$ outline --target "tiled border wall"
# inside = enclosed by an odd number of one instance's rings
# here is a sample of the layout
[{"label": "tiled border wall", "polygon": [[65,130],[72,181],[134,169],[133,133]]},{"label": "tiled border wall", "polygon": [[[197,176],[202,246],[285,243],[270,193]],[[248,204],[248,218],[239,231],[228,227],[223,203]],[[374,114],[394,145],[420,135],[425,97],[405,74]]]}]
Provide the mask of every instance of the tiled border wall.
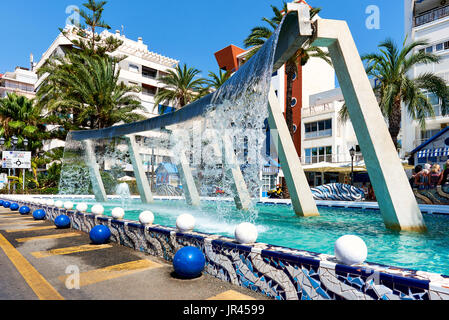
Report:
[{"label": "tiled border wall", "polygon": [[72,228],[88,233],[98,223],[109,227],[112,234],[111,241],[166,260],[171,262],[178,249],[188,245],[201,249],[206,258],[205,272],[220,279],[261,293],[278,300],[320,300],[324,299],[337,300],[396,300],[401,299],[424,300],[449,300],[449,277],[441,275],[375,264],[365,264],[358,266],[349,266],[338,264],[333,256],[258,243],[253,245],[239,245],[233,239],[202,233],[180,233],[172,228],[155,225],[145,227],[138,222],[123,220],[114,220],[110,217],[93,215],[24,202],[17,202],[21,205],[28,205],[32,210],[44,209],[49,220],[53,221],[60,214],[67,214],[72,222]]}]

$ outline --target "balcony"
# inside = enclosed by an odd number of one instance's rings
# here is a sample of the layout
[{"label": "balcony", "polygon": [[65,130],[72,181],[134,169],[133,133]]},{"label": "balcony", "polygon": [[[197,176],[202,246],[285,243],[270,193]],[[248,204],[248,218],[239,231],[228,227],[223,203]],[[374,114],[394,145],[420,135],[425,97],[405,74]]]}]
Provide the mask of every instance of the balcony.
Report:
[{"label": "balcony", "polygon": [[333,112],[335,111],[335,107],[334,103],[329,103],[325,104],[308,107],[309,108],[303,108],[301,112],[302,113],[302,117],[306,117],[318,115]]},{"label": "balcony", "polygon": [[[350,165],[351,161],[351,158],[349,154],[340,154],[332,153],[334,154],[318,155],[306,156],[300,157],[301,163],[304,165],[308,165],[320,163],[325,162],[335,164],[339,164],[344,165],[349,163]],[[363,153],[359,152],[358,151],[355,155],[354,160],[354,165],[356,165],[360,162],[364,161]]]},{"label": "balcony", "polygon": [[414,18],[414,27],[416,27],[444,18],[449,16],[449,5],[445,5],[447,6],[438,7],[430,10],[418,15]]}]

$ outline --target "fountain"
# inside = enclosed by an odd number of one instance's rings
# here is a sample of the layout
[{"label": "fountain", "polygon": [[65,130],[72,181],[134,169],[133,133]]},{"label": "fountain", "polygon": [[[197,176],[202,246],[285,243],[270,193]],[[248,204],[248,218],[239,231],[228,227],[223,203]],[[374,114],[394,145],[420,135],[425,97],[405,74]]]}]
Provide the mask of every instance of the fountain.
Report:
[{"label": "fountain", "polygon": [[116,196],[117,194],[120,198],[120,200],[122,208],[125,208],[125,204],[131,199],[131,195],[129,187],[130,186],[126,183],[122,183],[118,185],[116,189]]},{"label": "fountain", "polygon": [[[202,249],[207,258],[207,272],[224,280],[258,290],[270,296],[283,299],[308,298],[390,298],[402,295],[384,283],[371,284],[366,276],[379,272],[390,278],[389,267],[372,264],[360,264],[356,267],[340,266],[333,255],[335,241],[350,232],[367,242],[368,256],[383,264],[399,264],[404,268],[416,262],[421,270],[449,273],[449,263],[428,263],[446,259],[444,251],[447,233],[435,217],[425,217],[433,236],[427,237],[424,220],[391,139],[348,27],[345,22],[322,19],[310,21],[309,6],[289,3],[289,12],[277,30],[264,46],[217,91],[175,112],[136,123],[116,126],[100,130],[70,132],[67,141],[61,183],[64,195],[94,194],[95,200],[106,207],[105,213],[118,206],[107,195],[115,191],[122,199],[131,197],[130,190],[117,181],[130,170],[134,171],[139,199],[128,200],[127,219],[137,222],[142,211],[152,211],[157,227],[145,225],[145,233],[133,224],[110,222],[115,241],[170,260],[173,249],[189,243]],[[306,41],[329,49],[378,201],[379,215],[372,215],[362,211],[319,207],[308,184],[274,91],[270,86],[272,76]],[[261,185],[260,172],[266,160],[264,147],[266,119],[291,196],[291,202],[281,205],[260,203],[258,198]],[[259,244],[239,246],[233,239],[216,237],[233,237],[235,228],[245,222],[250,222],[256,226]],[[202,236],[180,233],[176,228],[176,219],[182,215],[191,215],[195,220],[195,232],[204,232]],[[414,298],[432,294],[415,276],[415,271],[400,269],[400,275],[416,281],[410,287]],[[153,192],[164,189],[181,190],[182,196],[160,197]],[[436,245],[442,249],[423,253],[418,248]],[[149,161],[144,155],[159,154],[163,159]],[[75,216],[81,229],[89,225]],[[435,245],[433,237],[442,242]],[[444,280],[438,275],[431,279]]]}]

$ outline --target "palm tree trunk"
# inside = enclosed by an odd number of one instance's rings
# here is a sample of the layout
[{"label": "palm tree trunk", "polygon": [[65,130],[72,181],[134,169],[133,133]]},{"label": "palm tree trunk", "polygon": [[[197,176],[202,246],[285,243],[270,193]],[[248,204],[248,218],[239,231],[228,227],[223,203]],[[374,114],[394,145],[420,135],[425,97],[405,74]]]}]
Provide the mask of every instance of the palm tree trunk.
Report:
[{"label": "palm tree trunk", "polygon": [[388,118],[389,126],[389,131],[395,147],[397,150],[398,146],[398,136],[400,132],[401,126],[401,114],[402,116],[401,107],[401,99],[399,98],[395,100],[395,101],[392,112],[390,113]]}]

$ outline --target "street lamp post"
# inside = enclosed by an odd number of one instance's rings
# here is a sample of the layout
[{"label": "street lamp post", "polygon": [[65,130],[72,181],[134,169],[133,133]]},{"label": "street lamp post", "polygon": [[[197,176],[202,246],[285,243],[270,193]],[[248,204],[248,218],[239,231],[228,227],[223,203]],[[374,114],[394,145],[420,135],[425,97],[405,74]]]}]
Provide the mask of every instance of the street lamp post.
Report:
[{"label": "street lamp post", "polygon": [[350,152],[351,160],[351,184],[353,187],[354,183],[354,160],[355,154],[356,152],[354,148],[352,147],[349,152]]}]

